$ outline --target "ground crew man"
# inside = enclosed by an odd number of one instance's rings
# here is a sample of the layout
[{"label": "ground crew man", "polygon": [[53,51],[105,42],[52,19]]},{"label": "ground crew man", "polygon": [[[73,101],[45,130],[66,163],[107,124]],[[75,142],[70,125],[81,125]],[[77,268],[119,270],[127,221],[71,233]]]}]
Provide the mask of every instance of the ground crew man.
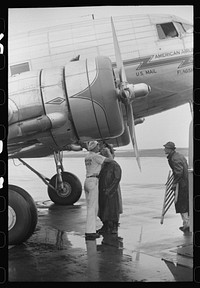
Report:
[{"label": "ground crew man", "polygon": [[174,177],[173,183],[172,184],[172,188],[175,192],[176,191],[176,187],[178,184],[178,195],[175,195],[175,207],[176,213],[180,213],[181,216],[183,221],[183,226],[179,227],[180,230],[184,232],[189,232],[189,193],[188,172],[188,166],[187,161],[183,155],[175,151],[176,148],[174,143],[172,142],[167,142],[164,146],[164,150],[167,155],[168,162],[170,167],[171,167]]},{"label": "ground crew man", "polygon": [[86,226],[86,231],[85,236],[86,240],[93,240],[101,236],[96,232],[96,222],[98,211],[98,199],[99,189],[98,187],[99,183],[99,179],[98,179],[101,168],[102,165],[105,160],[107,162],[112,161],[114,161],[103,156],[98,154],[99,150],[99,143],[96,141],[90,141],[88,145],[88,149],[89,153],[87,154],[85,158],[86,174],[86,178],[84,183],[84,187],[86,198],[87,211]]}]

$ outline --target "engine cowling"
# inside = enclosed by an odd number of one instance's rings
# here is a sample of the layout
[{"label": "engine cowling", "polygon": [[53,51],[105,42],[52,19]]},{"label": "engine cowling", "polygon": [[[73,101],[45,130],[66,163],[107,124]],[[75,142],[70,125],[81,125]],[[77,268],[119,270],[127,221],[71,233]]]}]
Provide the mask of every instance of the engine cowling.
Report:
[{"label": "engine cowling", "polygon": [[[80,139],[84,141],[87,141],[91,139],[102,139],[120,136],[124,131],[124,127],[122,113],[116,91],[112,66],[110,59],[106,57],[98,57],[94,60],[86,60],[85,63],[77,62],[77,68],[75,74],[68,64],[65,68],[65,80],[71,113],[76,131]],[[72,65],[74,69],[74,65]]]},{"label": "engine cowling", "polygon": [[114,147],[119,147],[128,145],[130,142],[130,138],[128,128],[126,123],[124,121],[124,126],[125,128],[123,134],[115,138],[110,139],[105,142],[108,142],[109,144],[113,144]]}]

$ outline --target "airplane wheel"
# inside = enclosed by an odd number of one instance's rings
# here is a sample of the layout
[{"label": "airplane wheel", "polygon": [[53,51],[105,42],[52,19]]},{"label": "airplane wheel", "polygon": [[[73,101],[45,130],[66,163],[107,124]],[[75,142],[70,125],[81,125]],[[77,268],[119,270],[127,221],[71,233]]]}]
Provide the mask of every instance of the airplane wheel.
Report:
[{"label": "airplane wheel", "polygon": [[[60,190],[56,192],[51,188],[48,185],[48,194],[50,198],[55,204],[62,205],[71,205],[79,200],[80,197],[82,192],[82,186],[80,181],[74,174],[67,172],[62,172],[62,177],[64,184],[64,188],[62,191]],[[57,176],[57,174],[51,178],[51,179],[49,183],[54,187],[56,188]]]},{"label": "airplane wheel", "polygon": [[9,185],[8,212],[8,241],[9,245],[19,244],[27,240],[33,233],[37,224],[37,209],[35,204],[32,198],[25,190],[20,187],[13,185]]}]

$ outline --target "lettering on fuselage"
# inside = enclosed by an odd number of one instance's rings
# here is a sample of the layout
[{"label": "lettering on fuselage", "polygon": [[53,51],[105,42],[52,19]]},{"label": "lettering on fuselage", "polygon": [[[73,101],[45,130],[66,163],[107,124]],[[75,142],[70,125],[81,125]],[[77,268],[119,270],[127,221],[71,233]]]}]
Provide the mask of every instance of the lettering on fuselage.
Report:
[{"label": "lettering on fuselage", "polygon": [[142,76],[149,75],[157,73],[158,72],[154,69],[149,69],[147,70],[136,72],[136,75],[137,77]]},{"label": "lettering on fuselage", "polygon": [[192,47],[191,49],[187,49],[177,50],[165,53],[157,54],[155,56],[155,60],[156,58],[167,57],[176,55],[180,55],[189,53],[193,52],[193,51]]},{"label": "lettering on fuselage", "polygon": [[177,70],[177,75],[181,75],[186,73],[190,73],[193,72],[193,68],[187,68],[185,69],[181,69]]},{"label": "lettering on fuselage", "polygon": [[[182,68],[192,65],[193,61],[193,57],[190,53],[194,50],[192,49],[184,49],[180,50],[177,50],[166,53],[157,54],[141,58],[128,61],[125,61],[125,65],[133,65],[137,63],[139,63],[138,67],[136,69],[136,76],[139,77],[151,75],[157,73],[157,71],[154,67],[158,68],[162,66],[173,64],[179,64],[177,68],[177,74],[184,73],[192,72],[192,68],[189,68],[181,70],[179,69]],[[151,69],[146,69],[148,68],[153,68]]]}]

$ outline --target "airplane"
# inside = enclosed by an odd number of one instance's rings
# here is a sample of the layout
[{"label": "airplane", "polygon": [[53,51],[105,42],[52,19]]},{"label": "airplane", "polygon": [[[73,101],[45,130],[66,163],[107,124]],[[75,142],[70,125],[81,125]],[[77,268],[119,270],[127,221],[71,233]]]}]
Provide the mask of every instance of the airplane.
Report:
[{"label": "airplane", "polygon": [[[62,205],[72,205],[80,198],[82,191],[82,185],[76,175],[65,171],[62,163],[63,151],[79,151],[87,147],[88,141],[92,140],[105,141],[117,147],[128,145],[131,140],[139,168],[141,169],[140,161],[136,138],[135,125],[143,123],[145,117],[156,114],[192,101],[193,87],[193,25],[185,20],[173,15],[155,15],[118,16],[107,19],[94,19],[81,22],[51,27],[37,31],[30,31],[26,34],[13,35],[9,40],[9,89],[8,112],[8,159],[18,159],[39,177],[48,187],[48,195],[55,204]],[[19,186],[9,184],[8,226],[9,244],[19,244],[27,240],[34,232],[37,222],[37,210],[34,202],[30,194]],[[53,154],[57,173],[50,179],[44,176],[28,164],[22,158],[46,157]]]}]

